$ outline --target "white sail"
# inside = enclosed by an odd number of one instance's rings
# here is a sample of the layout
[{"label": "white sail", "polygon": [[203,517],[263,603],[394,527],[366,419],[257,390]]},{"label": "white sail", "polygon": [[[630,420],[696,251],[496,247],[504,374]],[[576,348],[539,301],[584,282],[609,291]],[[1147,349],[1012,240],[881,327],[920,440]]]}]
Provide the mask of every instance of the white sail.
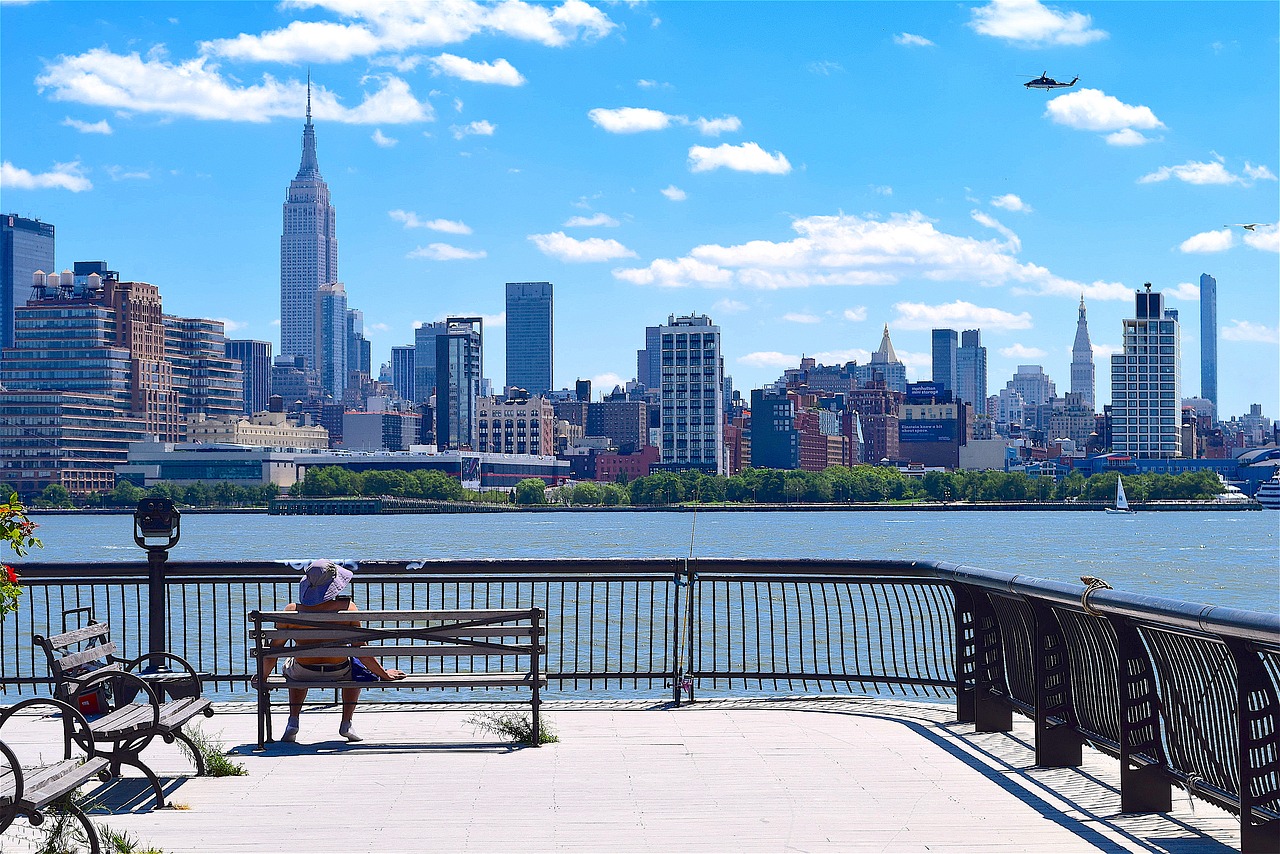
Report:
[{"label": "white sail", "polygon": [[1128,504],[1123,485],[1122,479],[1118,477],[1117,484],[1116,505],[1116,509],[1124,511],[1129,509]]}]

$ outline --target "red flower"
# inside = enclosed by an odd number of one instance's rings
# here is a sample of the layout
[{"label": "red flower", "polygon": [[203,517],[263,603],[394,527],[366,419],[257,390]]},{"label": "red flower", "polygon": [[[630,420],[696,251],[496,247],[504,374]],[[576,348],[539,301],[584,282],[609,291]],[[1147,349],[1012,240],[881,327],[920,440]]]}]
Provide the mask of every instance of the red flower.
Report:
[{"label": "red flower", "polygon": [[12,567],[5,565],[4,569],[7,575],[7,579],[10,584],[18,584],[18,576]]}]

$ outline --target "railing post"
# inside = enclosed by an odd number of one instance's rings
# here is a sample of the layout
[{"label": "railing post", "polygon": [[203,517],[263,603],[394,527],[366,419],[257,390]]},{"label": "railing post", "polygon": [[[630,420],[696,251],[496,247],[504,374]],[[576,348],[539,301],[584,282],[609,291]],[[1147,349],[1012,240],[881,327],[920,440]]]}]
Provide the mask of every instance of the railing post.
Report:
[{"label": "railing post", "polygon": [[1044,603],[1028,599],[1034,617],[1035,745],[1037,767],[1078,767],[1082,762],[1083,737],[1078,732],[1071,701],[1070,665],[1063,633],[1051,607]]},{"label": "railing post", "polygon": [[954,583],[951,586],[954,602],[953,610],[954,636],[953,646],[957,723],[975,722],[975,694],[977,677],[976,620],[972,594],[965,585]]},{"label": "railing post", "polygon": [[1116,634],[1118,666],[1117,683],[1119,700],[1121,811],[1125,813],[1166,812],[1172,810],[1172,788],[1166,770],[1168,762],[1160,735],[1160,702],[1157,690],[1153,664],[1136,628],[1124,618],[1109,617]]},{"label": "railing post", "polygon": [[1245,641],[1235,638],[1222,638],[1237,666],[1237,717],[1240,791],[1240,829],[1242,854],[1270,854],[1280,851],[1280,819],[1255,821],[1254,808],[1268,808],[1275,810],[1280,799],[1280,705],[1274,685],[1257,652]]},{"label": "railing post", "polygon": [[999,621],[998,617],[985,592],[975,589],[970,595],[974,607],[975,625],[974,641],[975,648],[974,724],[976,732],[1007,732],[1013,730],[1012,707],[1007,701],[1008,692]]}]

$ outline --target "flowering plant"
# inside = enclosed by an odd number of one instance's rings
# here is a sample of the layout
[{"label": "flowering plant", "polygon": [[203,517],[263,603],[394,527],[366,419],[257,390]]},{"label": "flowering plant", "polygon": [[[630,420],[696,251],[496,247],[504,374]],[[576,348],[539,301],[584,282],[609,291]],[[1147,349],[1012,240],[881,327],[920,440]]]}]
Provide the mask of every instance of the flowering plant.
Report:
[{"label": "flowering plant", "polygon": [[[20,502],[16,494],[12,494],[8,502],[0,506],[0,540],[7,544],[16,555],[23,556],[30,547],[42,547],[40,540],[34,536],[34,530],[37,526],[26,515],[24,506]],[[17,610],[17,600],[22,592],[17,573],[12,567],[0,563],[0,620],[5,614]]]}]

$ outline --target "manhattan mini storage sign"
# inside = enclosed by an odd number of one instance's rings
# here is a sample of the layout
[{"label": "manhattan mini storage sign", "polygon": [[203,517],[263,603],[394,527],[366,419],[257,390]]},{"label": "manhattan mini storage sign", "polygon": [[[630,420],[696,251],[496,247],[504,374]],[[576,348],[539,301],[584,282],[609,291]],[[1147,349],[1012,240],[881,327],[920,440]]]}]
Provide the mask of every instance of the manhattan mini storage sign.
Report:
[{"label": "manhattan mini storage sign", "polygon": [[956,442],[957,424],[956,420],[901,420],[899,424],[899,442]]}]

